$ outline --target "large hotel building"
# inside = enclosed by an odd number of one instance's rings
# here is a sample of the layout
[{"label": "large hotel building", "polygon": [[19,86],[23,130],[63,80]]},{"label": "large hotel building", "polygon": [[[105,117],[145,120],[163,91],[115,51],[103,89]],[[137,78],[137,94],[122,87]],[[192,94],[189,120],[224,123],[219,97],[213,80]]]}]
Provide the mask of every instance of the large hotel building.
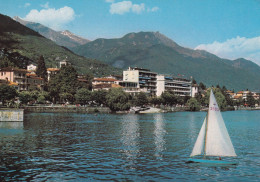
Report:
[{"label": "large hotel building", "polygon": [[[148,69],[137,68],[137,67],[133,68],[129,67],[127,71],[123,71],[123,82],[120,83],[120,85],[125,86],[130,85],[130,83],[137,83],[135,84],[131,84],[134,85],[136,89],[140,89],[143,92],[145,92],[151,96],[160,96],[163,92],[168,91],[173,91],[176,95],[185,96],[192,96],[192,84],[191,80],[187,79],[169,76],[161,75],[156,74],[158,73],[153,72]],[[124,90],[127,91],[127,88]]]}]

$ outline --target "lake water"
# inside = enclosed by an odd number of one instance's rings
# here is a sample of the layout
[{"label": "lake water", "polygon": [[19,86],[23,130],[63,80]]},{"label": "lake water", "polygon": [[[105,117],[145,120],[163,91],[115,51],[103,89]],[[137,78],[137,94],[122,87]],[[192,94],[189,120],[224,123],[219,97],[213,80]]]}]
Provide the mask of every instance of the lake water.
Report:
[{"label": "lake water", "polygon": [[206,112],[186,112],[151,114],[124,114],[120,115],[108,114],[80,114],[34,113],[25,115],[25,123],[0,123],[0,152],[1,156],[0,171],[0,181],[197,181],[201,180],[218,181],[260,181],[260,111],[231,111],[222,113],[238,158],[231,159],[240,163],[236,166],[219,167],[185,163],[189,157],[205,116]]}]

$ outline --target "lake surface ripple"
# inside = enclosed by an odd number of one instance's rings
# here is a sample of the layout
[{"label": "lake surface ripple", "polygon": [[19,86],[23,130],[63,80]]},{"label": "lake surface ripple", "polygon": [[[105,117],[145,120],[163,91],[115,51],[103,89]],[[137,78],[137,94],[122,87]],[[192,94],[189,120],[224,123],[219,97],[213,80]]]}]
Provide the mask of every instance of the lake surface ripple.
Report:
[{"label": "lake surface ripple", "polygon": [[0,152],[1,156],[0,169],[0,181],[124,181],[197,181],[201,180],[212,181],[260,181],[260,111],[229,111],[222,114],[238,157],[233,159],[240,164],[236,166],[219,167],[185,163],[189,157],[205,116],[206,112],[185,112],[150,114],[124,114],[120,115],[108,114],[68,114],[40,113],[25,114],[25,122],[0,123]]}]

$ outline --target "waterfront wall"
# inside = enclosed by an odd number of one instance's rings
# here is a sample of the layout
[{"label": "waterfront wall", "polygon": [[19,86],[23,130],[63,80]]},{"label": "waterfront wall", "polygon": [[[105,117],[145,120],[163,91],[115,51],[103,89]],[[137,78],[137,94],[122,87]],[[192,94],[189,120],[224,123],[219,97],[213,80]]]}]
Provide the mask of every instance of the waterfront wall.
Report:
[{"label": "waterfront wall", "polygon": [[24,107],[25,114],[26,113],[31,113],[29,112],[38,113],[49,113],[47,112],[54,113],[94,113],[98,112],[103,113],[109,113],[112,111],[107,107],[71,107],[67,106],[55,107],[48,106],[50,107],[34,106],[32,107]]},{"label": "waterfront wall", "polygon": [[18,121],[20,122],[21,120],[21,123],[24,119],[24,110],[22,109],[0,109],[0,119],[1,123],[3,121]]}]

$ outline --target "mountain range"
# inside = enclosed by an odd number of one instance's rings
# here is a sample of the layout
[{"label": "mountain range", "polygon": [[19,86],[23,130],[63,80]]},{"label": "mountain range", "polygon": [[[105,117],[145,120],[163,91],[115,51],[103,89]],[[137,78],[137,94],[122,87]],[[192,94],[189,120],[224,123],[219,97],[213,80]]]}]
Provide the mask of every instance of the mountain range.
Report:
[{"label": "mountain range", "polygon": [[187,78],[193,77],[198,82],[202,82],[208,86],[215,85],[225,86],[230,89],[240,90],[244,90],[248,89],[256,91],[260,91],[260,67],[251,61],[242,58],[235,60],[222,59],[215,55],[202,50],[195,50],[183,47],[179,45],[175,42],[162,34],[158,32],[141,32],[137,33],[129,33],[121,38],[113,39],[107,39],[101,38],[73,48],[72,49],[75,53],[86,57],[100,60],[106,63],[122,69],[126,69],[129,67],[140,67],[149,69],[152,71],[163,74],[167,74],[175,76],[181,75]]},{"label": "mountain range", "polygon": [[61,46],[66,46],[64,47],[70,48],[85,44],[90,41],[86,39],[78,36],[74,34],[67,30],[63,31],[56,31],[43,25],[39,23],[36,23],[23,20],[17,16],[16,15],[13,19],[18,22],[27,27],[37,32],[48,39],[52,40],[53,41],[57,44]]},{"label": "mountain range", "polygon": [[7,48],[12,51],[20,54],[34,61],[38,59],[40,55],[44,56],[47,66],[51,67],[55,67],[60,60],[67,59],[71,62],[80,73],[91,72],[97,76],[112,74],[122,74],[122,70],[131,67],[140,67],[149,69],[154,72],[176,76],[180,76],[194,79],[198,82],[202,82],[208,86],[215,85],[225,86],[229,89],[240,90],[245,90],[247,89],[260,92],[260,67],[251,61],[242,58],[234,60],[224,59],[203,50],[195,50],[183,47],[159,32],[149,32],[129,33],[121,38],[113,39],[107,39],[101,38],[93,41],[89,41],[73,34],[68,31],[58,32],[40,24],[31,22],[26,22],[15,16],[15,21],[9,17],[0,14],[0,48]]},{"label": "mountain range", "polygon": [[[20,57],[24,58],[19,61],[30,60],[29,62],[37,63],[37,61],[42,54],[45,60],[46,67],[56,67],[59,65],[59,61],[66,59],[77,69],[79,73],[91,73],[97,76],[112,74],[116,74],[121,73],[121,70],[115,68],[107,64],[94,59],[86,58],[75,54],[66,47],[57,45],[55,42],[46,38],[37,32],[29,28],[7,16],[0,14],[0,48],[12,53],[16,53]],[[26,65],[24,64],[18,64],[21,65]],[[25,59],[25,57],[29,59]]]}]

